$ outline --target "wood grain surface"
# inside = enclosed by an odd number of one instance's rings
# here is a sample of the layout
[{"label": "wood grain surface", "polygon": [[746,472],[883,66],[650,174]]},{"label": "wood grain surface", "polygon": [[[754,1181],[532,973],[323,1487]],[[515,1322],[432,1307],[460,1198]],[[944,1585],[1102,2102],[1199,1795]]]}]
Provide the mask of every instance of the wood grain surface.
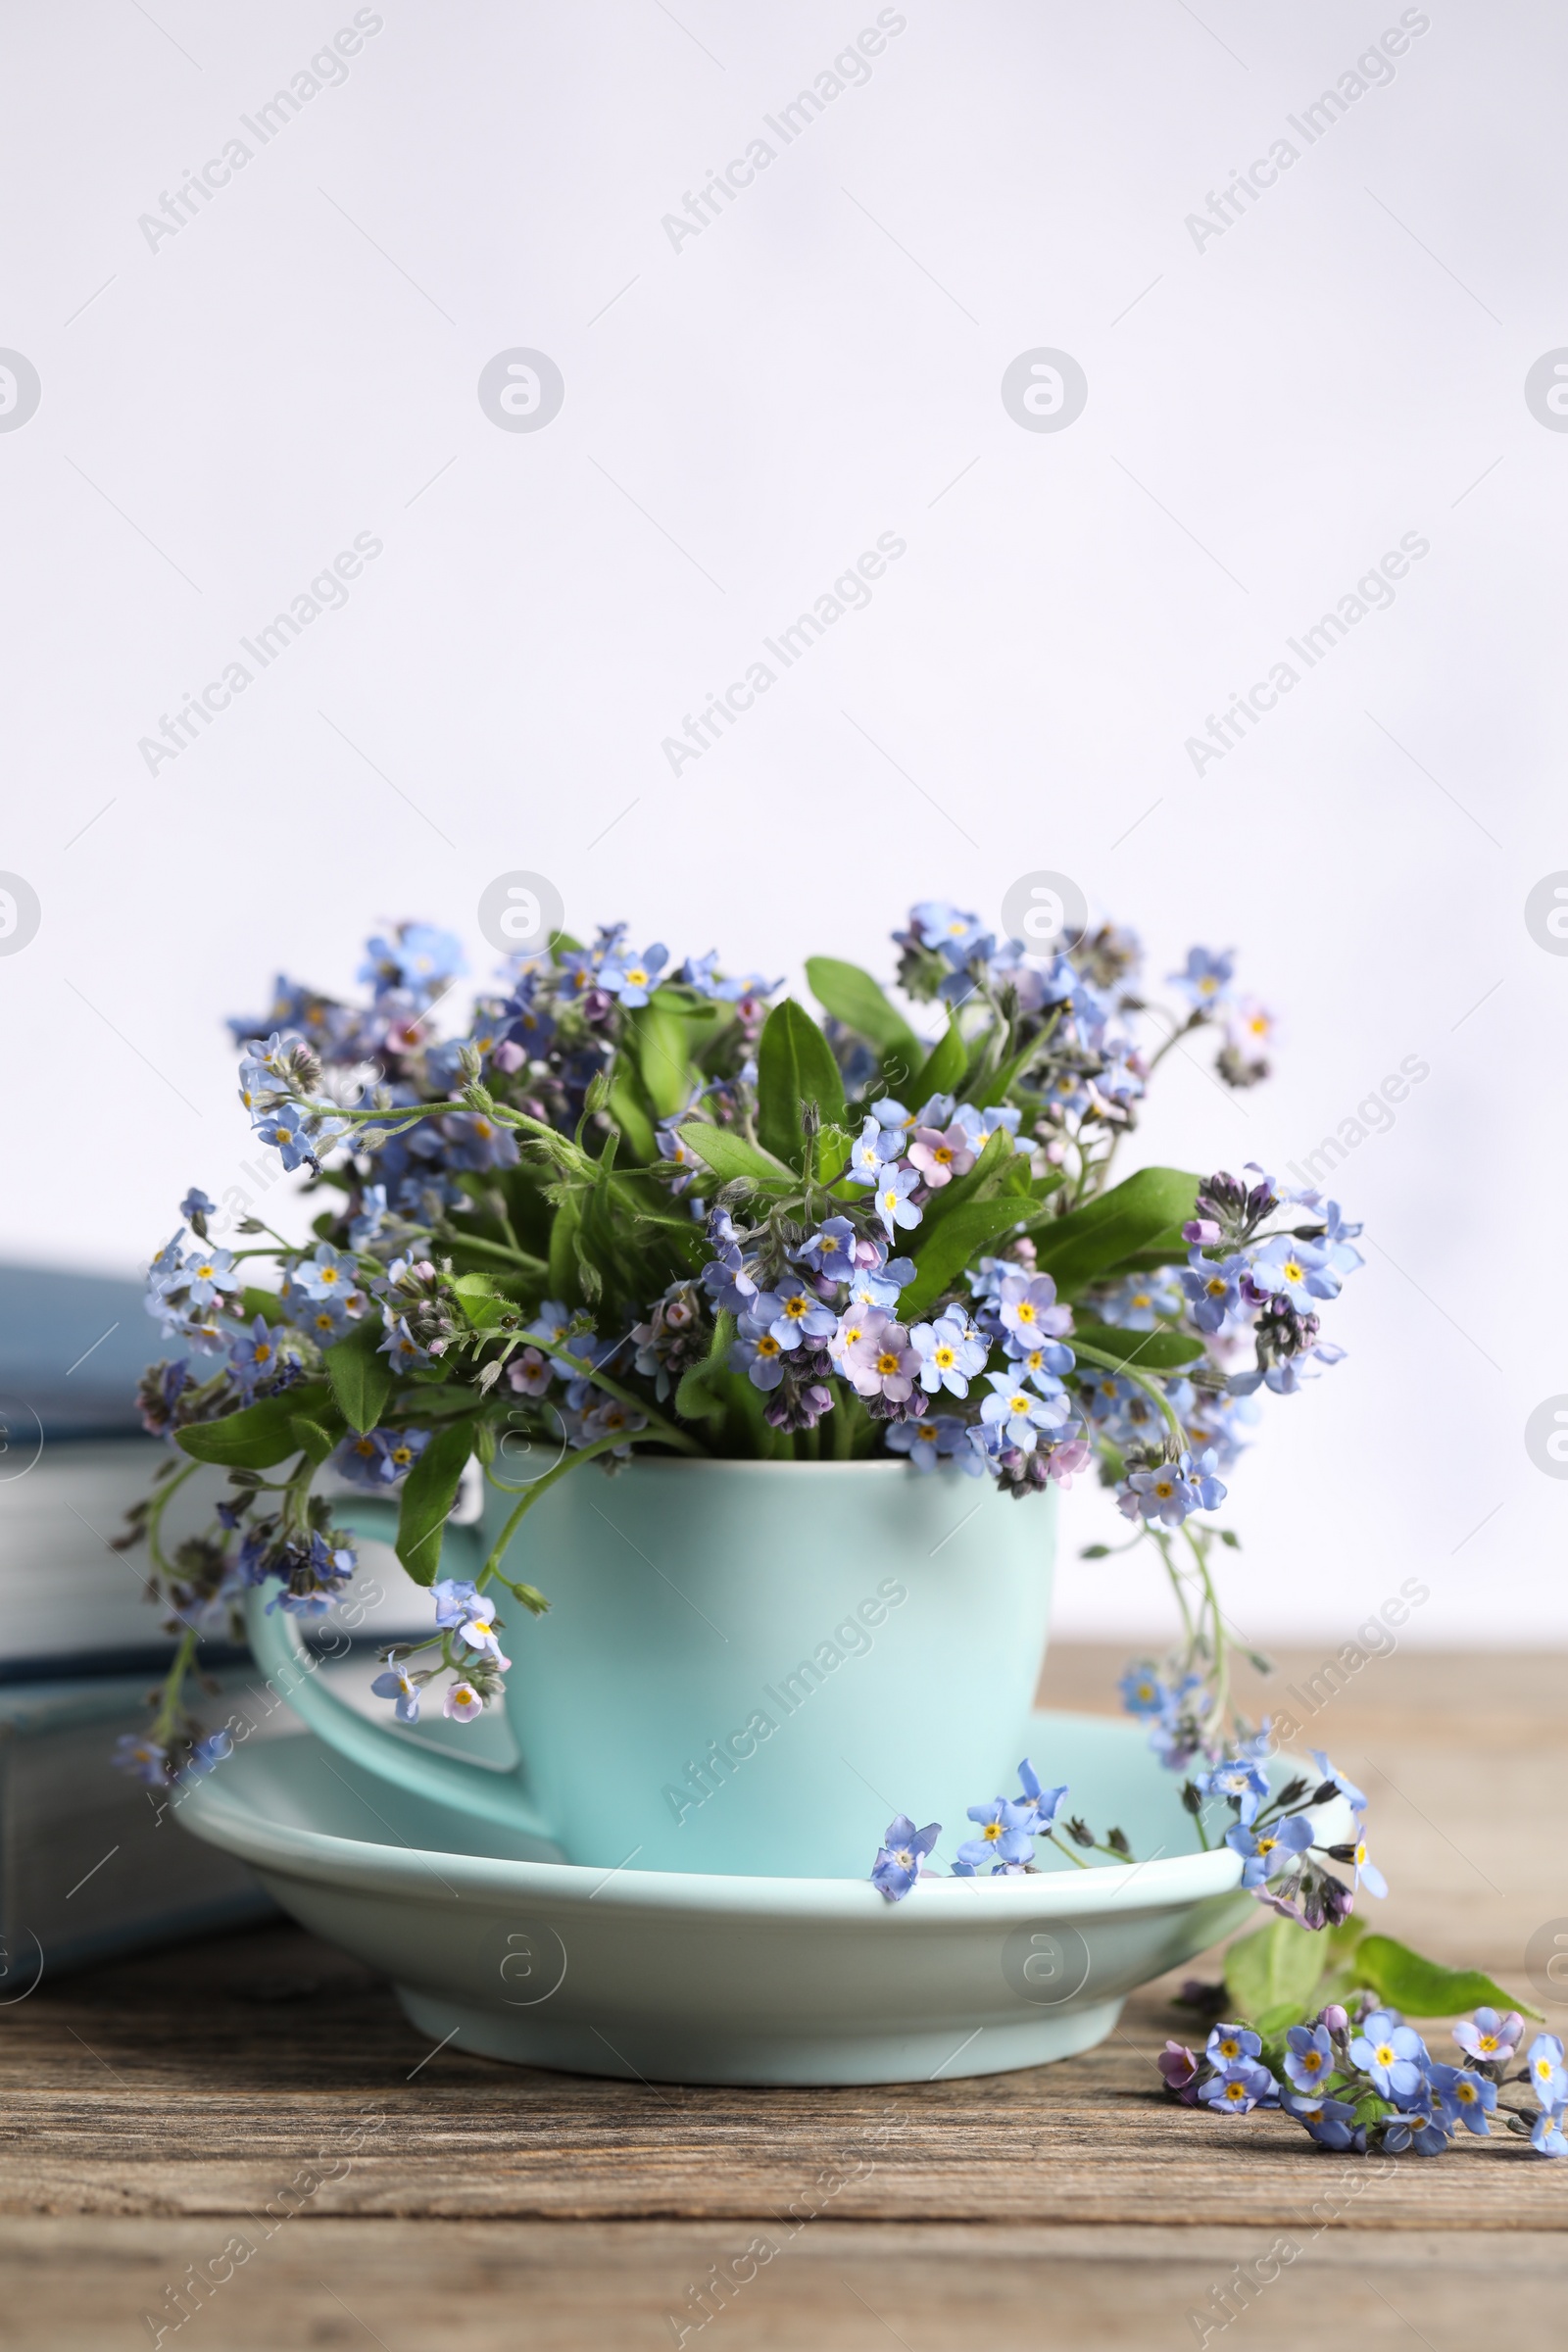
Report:
[{"label": "wood grain surface", "polygon": [[[1129,2003],[1117,2033],[1085,2058],[1014,2075],[867,2088],[740,2090],[577,2079],[429,2049],[371,1972],[283,1924],[49,1982],[0,2016],[0,2344],[64,2352],[158,2342],[211,2348],[382,2343],[388,2352],[685,2342],[723,2347],[1152,2346],[1218,2342],[1313,2347],[1348,2322],[1366,2345],[1555,2341],[1568,2264],[1568,2174],[1505,2140],[1468,2141],[1439,2161],[1328,2156],[1277,2116],[1215,2120],[1163,2102],[1152,2054],[1183,2023],[1163,1983]],[[1399,1653],[1359,1668],[1306,1728],[1372,1796],[1376,1850],[1395,1888],[1377,1923],[1450,1961],[1480,1963],[1527,1994],[1526,1945],[1568,1909],[1568,1721],[1559,1699],[1562,1660],[1537,1654],[1469,1659]],[[1054,1655],[1046,1696],[1081,1706],[1109,1690],[1122,1654],[1083,1647]],[[1280,1676],[1305,1690],[1323,1660],[1285,1658]],[[1538,2000],[1563,2032],[1568,2002]]]}]

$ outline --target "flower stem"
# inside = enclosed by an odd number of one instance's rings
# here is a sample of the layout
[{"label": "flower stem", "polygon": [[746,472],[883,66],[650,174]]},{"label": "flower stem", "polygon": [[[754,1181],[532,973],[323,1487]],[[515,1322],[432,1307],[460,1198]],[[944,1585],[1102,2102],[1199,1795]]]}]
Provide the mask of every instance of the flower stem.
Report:
[{"label": "flower stem", "polygon": [[[637,1442],[637,1434],[612,1433],[564,1457],[522,1493],[474,1582],[481,1591],[494,1576],[534,1613],[541,1614],[550,1605],[536,1588],[514,1582],[501,1571],[499,1564],[524,1515],[546,1491],[588,1461],[616,1447]],[[503,1492],[516,1492],[499,1482],[491,1481]]]},{"label": "flower stem", "polygon": [[197,1630],[188,1627],[183,1635],[163,1686],[161,1701],[151,1731],[151,1740],[160,1747],[167,1743],[178,1714],[184,1680],[194,1658],[198,1641]]},{"label": "flower stem", "polygon": [[[651,1430],[664,1442],[687,1453],[701,1455],[708,1451],[699,1442],[667,1420],[634,1391],[587,1365],[563,1345],[534,1335],[525,1335],[526,1344],[564,1365],[569,1365],[574,1373],[589,1380],[593,1386],[643,1414]],[[625,1442],[623,1437],[612,1442]]]},{"label": "flower stem", "polygon": [[1123,1376],[1140,1388],[1159,1409],[1171,1432],[1185,1451],[1186,1432],[1162,1390],[1146,1376],[1134,1370],[1128,1360],[1111,1355],[1083,1343],[1071,1334],[1068,1341],[1076,1357]]},{"label": "flower stem", "polygon": [[161,1531],[164,1512],[171,1497],[203,1466],[193,1460],[155,1492],[147,1512],[146,1529],[150,1558],[156,1572],[165,1579],[172,1578],[173,1571],[162,1548]]}]

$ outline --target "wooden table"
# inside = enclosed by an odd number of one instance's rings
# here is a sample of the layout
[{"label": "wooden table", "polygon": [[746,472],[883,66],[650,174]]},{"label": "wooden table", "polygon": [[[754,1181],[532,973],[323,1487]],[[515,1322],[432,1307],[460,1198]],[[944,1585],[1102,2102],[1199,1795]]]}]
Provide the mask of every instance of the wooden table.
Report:
[{"label": "wooden table", "polygon": [[[865,2089],[731,2090],[577,2080],[428,2049],[370,1972],[285,1925],[104,1967],[50,1986],[0,2016],[5,2149],[0,2184],[0,2345],[89,2352],[155,2342],[219,2352],[380,2344],[389,2352],[691,2345],[726,2352],[1046,2347],[1313,2346],[1351,2331],[1358,2347],[1543,2345],[1563,2340],[1568,2174],[1505,2140],[1467,2141],[1440,2161],[1336,2158],[1276,2116],[1213,2121],[1160,2099],[1152,2055],[1182,2023],[1162,1984],[1129,2004],[1119,2031],[1088,2057],[1022,2074]],[[1446,1960],[1481,1964],[1523,1990],[1523,1947],[1542,1924],[1568,1916],[1568,1718],[1559,1657],[1413,1655],[1369,1661],[1313,1719],[1309,1734],[1369,1790],[1377,1851],[1396,1889],[1378,1923]],[[1054,1653],[1045,1698],[1081,1707],[1111,1691],[1121,1653],[1083,1647]],[[230,2244],[232,2276],[181,2314],[171,2290]],[[737,2261],[752,2276],[702,2325],[704,2281]],[[1324,1662],[1316,1652],[1280,1661],[1298,1686]],[[1568,2032],[1567,2002],[1546,2005],[1554,2031]]]}]

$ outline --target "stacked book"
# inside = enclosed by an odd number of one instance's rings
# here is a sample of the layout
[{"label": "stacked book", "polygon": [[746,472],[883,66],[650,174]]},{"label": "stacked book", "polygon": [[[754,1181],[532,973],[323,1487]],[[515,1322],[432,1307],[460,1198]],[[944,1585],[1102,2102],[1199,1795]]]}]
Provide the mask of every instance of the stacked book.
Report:
[{"label": "stacked book", "polygon": [[[243,1866],[184,1834],[164,1794],[116,1770],[110,1759],[120,1734],[146,1730],[148,1691],[165,1672],[175,1643],[148,1588],[144,1551],[116,1552],[111,1541],[166,1452],[162,1444],[142,1434],[134,1400],[137,1376],[158,1346],[138,1284],[29,1267],[0,1265],[0,2007],[25,1996],[41,1979],[120,1950],[178,1939],[268,1912],[271,1901]],[[371,1645],[429,1623],[429,1600],[408,1582],[389,1550],[367,1544],[362,1554],[386,1597],[361,1624],[358,1641]],[[201,1709],[215,1725],[225,1721],[260,1680],[243,1649],[206,1645],[200,1663],[219,1689]],[[249,1706],[263,1736],[286,1736],[300,1727],[285,1707]]]}]

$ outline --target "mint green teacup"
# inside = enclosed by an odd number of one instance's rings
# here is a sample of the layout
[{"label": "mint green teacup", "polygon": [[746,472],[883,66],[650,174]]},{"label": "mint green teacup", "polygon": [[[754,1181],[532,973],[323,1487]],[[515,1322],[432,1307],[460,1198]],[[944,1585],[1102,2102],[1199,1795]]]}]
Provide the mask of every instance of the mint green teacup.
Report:
[{"label": "mint green teacup", "polygon": [[[938,1852],[949,1861],[966,1829],[965,1807],[1010,1791],[1044,1654],[1054,1549],[1056,1492],[1015,1500],[951,1469],[922,1475],[901,1460],[826,1464],[639,1458],[612,1479],[589,1465],[548,1492],[523,1521],[504,1566],[550,1596],[550,1614],[535,1621],[502,1592],[503,1645],[513,1659],[504,1704],[521,1762],[506,1772],[436,1749],[394,1724],[369,1724],[302,1664],[293,1621],[253,1593],[248,1620],[255,1656],[308,1724],[331,1745],[398,1788],[552,1845],[570,1863],[766,1876],[864,1876],[894,1813],[946,1825]],[[492,1494],[481,1529],[448,1528],[441,1574],[472,1578],[514,1498]],[[395,1526],[395,1504],[353,1496],[333,1504],[339,1521],[384,1539]]]}]

